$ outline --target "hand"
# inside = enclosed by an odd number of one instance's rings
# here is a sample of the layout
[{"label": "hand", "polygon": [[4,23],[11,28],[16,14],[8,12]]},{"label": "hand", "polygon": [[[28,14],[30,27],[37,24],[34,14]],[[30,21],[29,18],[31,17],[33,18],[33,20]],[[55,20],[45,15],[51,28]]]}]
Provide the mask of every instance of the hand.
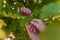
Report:
[{"label": "hand", "polygon": [[38,36],[35,34],[30,32],[29,27],[30,29],[31,25],[27,25],[26,28],[28,33],[31,40],[40,40]]},{"label": "hand", "polygon": [[26,27],[28,33],[30,38],[32,39],[30,40],[40,40],[38,36],[37,35],[38,33],[44,31],[44,27],[45,27],[44,23],[40,20],[38,19],[34,19],[30,21],[30,22]]},{"label": "hand", "polygon": [[39,29],[39,32],[43,32],[45,27],[45,25],[41,20],[37,19],[34,19],[30,21],[30,24],[34,26],[38,31]]}]

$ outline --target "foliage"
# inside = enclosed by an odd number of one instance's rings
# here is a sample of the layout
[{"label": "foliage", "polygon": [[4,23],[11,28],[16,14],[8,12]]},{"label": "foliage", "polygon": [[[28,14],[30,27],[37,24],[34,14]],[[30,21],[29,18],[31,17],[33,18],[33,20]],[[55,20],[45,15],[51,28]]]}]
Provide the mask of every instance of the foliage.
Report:
[{"label": "foliage", "polygon": [[[30,39],[25,28],[25,26],[31,19],[36,18],[40,19],[45,23],[47,28],[45,32],[43,33],[38,34],[40,35],[41,40],[60,40],[59,36],[60,38],[60,24],[59,26],[60,22],[60,0],[40,0],[42,2],[39,2],[39,0],[34,1],[35,0],[26,0],[25,2],[22,0],[14,0],[16,1],[12,0],[6,0],[6,4],[4,1],[5,0],[0,0],[0,19],[4,20],[4,22],[8,25],[4,27],[4,25],[2,28],[6,33],[8,35],[11,33],[9,32],[13,32],[13,34],[17,37],[13,40],[30,40]],[[18,8],[24,7],[23,6],[28,8],[31,9],[32,13],[31,16],[25,16],[20,12],[18,12]],[[44,19],[49,19],[47,21]],[[51,25],[51,23],[52,23],[52,24]]]}]

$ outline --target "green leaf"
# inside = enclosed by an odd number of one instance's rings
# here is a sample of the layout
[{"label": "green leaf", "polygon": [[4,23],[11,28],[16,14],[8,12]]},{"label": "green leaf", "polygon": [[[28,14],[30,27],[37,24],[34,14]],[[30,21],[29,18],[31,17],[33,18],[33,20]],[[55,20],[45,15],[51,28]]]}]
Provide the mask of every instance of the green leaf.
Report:
[{"label": "green leaf", "polygon": [[10,32],[14,32],[18,26],[19,25],[18,20],[16,21],[15,19],[12,23],[12,20],[11,23],[7,25],[7,26],[3,28],[7,33],[8,35]]},{"label": "green leaf", "polygon": [[49,18],[50,14],[51,15],[55,16],[53,15],[59,15],[60,14],[59,10],[60,12],[60,2],[55,2],[57,3],[50,3],[42,7],[40,17],[42,19]]},{"label": "green leaf", "polygon": [[12,22],[12,18],[8,17],[5,17],[1,16],[0,18],[3,19],[6,24],[10,24]]},{"label": "green leaf", "polygon": [[33,8],[32,16],[33,14],[33,18],[38,18],[38,16],[40,13],[40,8],[35,8],[34,10]]},{"label": "green leaf", "polygon": [[17,26],[15,31],[14,32],[15,37],[16,35],[16,39],[14,40],[30,40],[27,32],[25,28],[25,23],[24,19],[20,19],[19,22],[19,26]]},{"label": "green leaf", "polygon": [[39,35],[41,40],[60,40],[60,23],[56,22],[55,22],[51,24],[48,24],[46,27],[46,31],[40,34]]}]

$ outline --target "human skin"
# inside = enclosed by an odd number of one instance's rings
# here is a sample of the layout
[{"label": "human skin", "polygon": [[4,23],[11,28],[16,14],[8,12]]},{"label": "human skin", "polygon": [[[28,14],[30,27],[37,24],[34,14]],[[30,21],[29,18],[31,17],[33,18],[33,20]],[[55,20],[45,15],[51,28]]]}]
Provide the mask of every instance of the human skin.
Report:
[{"label": "human skin", "polygon": [[31,40],[40,40],[39,36],[38,38],[38,33],[44,31],[45,24],[44,26],[44,24],[41,20],[37,19],[33,19],[33,21],[32,19],[28,25],[27,23],[26,29]]}]

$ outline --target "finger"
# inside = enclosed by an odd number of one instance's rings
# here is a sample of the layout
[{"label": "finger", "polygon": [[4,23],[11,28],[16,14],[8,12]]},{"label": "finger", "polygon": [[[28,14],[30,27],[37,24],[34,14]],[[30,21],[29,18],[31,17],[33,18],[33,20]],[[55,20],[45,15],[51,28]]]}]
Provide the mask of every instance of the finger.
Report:
[{"label": "finger", "polygon": [[38,34],[38,31],[36,30],[39,30],[34,27],[32,30],[34,34]]},{"label": "finger", "polygon": [[31,26],[29,25],[27,25],[26,28],[27,31],[31,40],[40,40],[38,36],[35,34],[30,32],[28,28],[29,27]]},{"label": "finger", "polygon": [[30,24],[36,26],[34,25],[38,26],[38,24],[36,22],[32,21],[30,21]]},{"label": "finger", "polygon": [[39,19],[33,19],[32,21],[36,22],[36,23],[40,24],[44,23]]},{"label": "finger", "polygon": [[36,19],[33,19],[30,23],[34,25],[35,27],[36,25],[36,28],[40,31],[44,31],[45,26],[43,22],[40,20],[40,21]]},{"label": "finger", "polygon": [[34,29],[33,25],[31,25],[30,30],[33,34],[33,27]]},{"label": "finger", "polygon": [[37,22],[31,21],[30,23],[36,27],[36,29],[37,27],[39,31],[40,29],[40,24],[35,23]]}]

